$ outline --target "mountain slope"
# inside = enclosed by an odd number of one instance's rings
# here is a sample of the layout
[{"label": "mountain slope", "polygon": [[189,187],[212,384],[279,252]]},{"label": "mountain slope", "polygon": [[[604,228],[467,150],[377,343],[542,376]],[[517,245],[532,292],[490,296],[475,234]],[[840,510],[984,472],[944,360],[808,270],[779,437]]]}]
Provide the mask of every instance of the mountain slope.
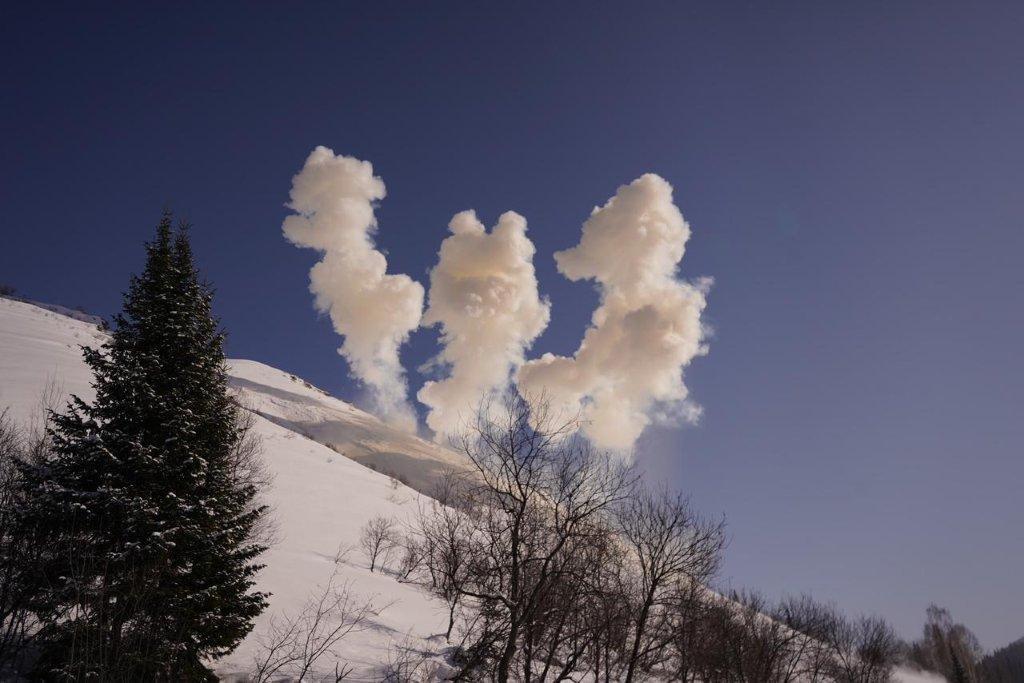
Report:
[{"label": "mountain slope", "polygon": [[[264,461],[274,480],[266,498],[274,509],[277,541],[261,560],[268,566],[258,576],[259,589],[272,593],[269,609],[258,619],[254,633],[217,668],[225,676],[251,671],[253,658],[274,622],[293,615],[333,576],[357,595],[372,599],[377,608],[363,630],[350,634],[336,649],[338,658],[355,666],[351,681],[382,681],[384,667],[397,648],[408,647],[426,654],[444,652],[443,632],[447,623],[446,605],[415,585],[397,582],[391,573],[371,573],[357,545],[361,527],[378,514],[405,523],[416,513],[421,491],[428,491],[437,473],[447,468],[465,466],[458,454],[421,439],[394,430],[376,418],[287,373],[254,361],[230,360],[230,382],[244,405],[254,413],[254,430],[262,440]],[[0,297],[0,411],[9,408],[12,418],[22,424],[40,419],[43,394],[59,399],[71,392],[91,399],[90,371],[81,359],[80,345],[100,345],[107,336],[93,322],[61,315],[59,306],[45,308]],[[935,675],[899,669],[893,679],[902,683],[935,683],[944,679]],[[397,482],[388,472],[410,483],[414,489]],[[431,658],[440,666],[439,653]]]},{"label": "mountain slope", "polygon": [[[269,609],[261,616],[252,635],[218,667],[224,674],[249,670],[261,638],[266,636],[272,620],[294,615],[331,577],[380,608],[369,619],[364,630],[350,634],[337,649],[340,658],[356,667],[351,680],[381,680],[381,668],[395,646],[405,644],[425,652],[441,651],[446,617],[444,604],[416,586],[397,582],[392,575],[370,572],[357,544],[362,525],[379,514],[403,523],[414,515],[419,494],[382,473],[371,470],[299,432],[316,432],[369,464],[379,457],[400,475],[428,487],[431,472],[459,463],[456,455],[415,437],[392,430],[377,419],[278,370],[250,361],[231,361],[231,383],[255,412],[254,429],[262,441],[264,460],[274,481],[266,496],[274,511],[277,543],[260,559],[268,565],[258,576],[258,589],[272,593]],[[80,345],[97,346],[106,336],[93,324],[18,301],[0,298],[0,410],[8,408],[13,419],[22,424],[40,419],[40,397],[49,391],[59,407],[69,392],[91,399],[90,372],[81,359]],[[338,563],[339,549],[350,549]]]},{"label": "mountain slope", "polygon": [[9,408],[12,419],[21,424],[42,418],[40,401],[44,393],[74,393],[91,398],[93,393],[90,385],[92,374],[83,361],[80,346],[97,346],[106,339],[106,334],[95,325],[26,303],[0,297],[0,409]]},{"label": "mountain slope", "polygon": [[393,429],[375,417],[336,398],[300,379],[259,362],[247,360],[229,360],[230,385],[237,390],[243,405],[269,420],[288,429],[305,435],[358,462],[384,473],[393,475],[411,487],[429,495],[438,475],[446,469],[466,467],[464,458],[455,452],[410,434]]},{"label": "mountain slope", "polygon": [[[392,475],[421,492],[429,493],[438,474],[447,469],[464,467],[464,459],[457,453],[419,437],[392,428],[374,416],[330,395],[295,376],[255,361],[228,360],[229,380],[244,406],[270,421],[328,446],[337,452],[381,472]],[[40,415],[39,398],[49,384],[49,392],[64,395],[74,393],[88,400],[92,397],[91,374],[81,359],[80,345],[97,346],[107,338],[94,322],[97,318],[58,307],[0,298],[0,409],[9,405],[12,417],[20,423]]]}]

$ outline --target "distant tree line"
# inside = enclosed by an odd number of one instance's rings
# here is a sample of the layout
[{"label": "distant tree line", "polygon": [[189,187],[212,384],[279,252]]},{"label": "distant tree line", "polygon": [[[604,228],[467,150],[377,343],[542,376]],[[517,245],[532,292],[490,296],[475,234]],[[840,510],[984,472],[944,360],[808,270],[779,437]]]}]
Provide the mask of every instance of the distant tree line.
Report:
[{"label": "distant tree line", "polygon": [[937,673],[943,676],[951,683],[1017,683],[1024,680],[1024,638],[986,655],[973,632],[965,625],[954,620],[948,610],[932,604],[926,611],[926,620],[921,638],[907,646],[907,657],[910,664],[920,669]]},{"label": "distant tree line", "polygon": [[988,683],[1011,683],[1024,681],[1024,637],[1006,646],[996,650],[981,660],[982,679]]},{"label": "distant tree line", "polygon": [[211,313],[211,292],[195,270],[187,229],[174,229],[167,213],[147,249],[145,272],[132,279],[108,342],[101,349],[82,349],[93,374],[94,401],[73,397],[64,410],[50,413],[48,425],[38,434],[24,434],[3,415],[0,424],[0,679],[20,673],[41,680],[148,681],[216,680],[208,664],[230,651],[251,631],[253,620],[266,607],[266,596],[254,589],[267,511],[257,496],[264,480],[257,444],[241,411],[227,390],[222,335]]}]

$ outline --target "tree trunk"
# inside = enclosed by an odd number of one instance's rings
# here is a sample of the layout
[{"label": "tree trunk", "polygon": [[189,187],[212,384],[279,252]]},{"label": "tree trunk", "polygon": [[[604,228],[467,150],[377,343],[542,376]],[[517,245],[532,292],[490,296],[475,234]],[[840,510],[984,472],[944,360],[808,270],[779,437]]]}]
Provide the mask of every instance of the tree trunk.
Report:
[{"label": "tree trunk", "polygon": [[517,622],[513,620],[511,624],[507,641],[503,652],[498,664],[496,679],[497,683],[508,683],[509,677],[509,671],[514,654],[518,637],[519,626]]},{"label": "tree trunk", "polygon": [[652,586],[652,589],[646,598],[637,622],[636,630],[627,669],[626,675],[624,679],[624,683],[632,683],[635,675],[635,671],[641,642],[643,637],[650,608],[653,601],[653,596],[656,586]]}]

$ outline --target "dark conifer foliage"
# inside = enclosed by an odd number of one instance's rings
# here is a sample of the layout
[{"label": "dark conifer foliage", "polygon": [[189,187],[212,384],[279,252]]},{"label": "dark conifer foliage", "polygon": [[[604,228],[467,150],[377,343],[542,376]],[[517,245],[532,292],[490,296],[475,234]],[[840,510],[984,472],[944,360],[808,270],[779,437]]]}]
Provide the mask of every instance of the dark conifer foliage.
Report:
[{"label": "dark conifer foliage", "polygon": [[27,497],[23,516],[46,551],[34,607],[42,619],[40,673],[48,678],[115,680],[203,680],[212,676],[205,662],[230,652],[251,629],[254,618],[266,607],[266,596],[253,589],[263,547],[256,537],[257,525],[267,510],[256,502],[256,486],[238,472],[245,434],[237,407],[227,391],[223,337],[211,312],[212,292],[195,271],[187,229],[172,230],[172,217],[166,213],[148,250],[144,273],[132,279],[109,342],[98,350],[85,349],[85,360],[94,372],[95,399],[90,403],[74,396],[65,413],[52,416],[52,453],[40,463],[26,467]]}]

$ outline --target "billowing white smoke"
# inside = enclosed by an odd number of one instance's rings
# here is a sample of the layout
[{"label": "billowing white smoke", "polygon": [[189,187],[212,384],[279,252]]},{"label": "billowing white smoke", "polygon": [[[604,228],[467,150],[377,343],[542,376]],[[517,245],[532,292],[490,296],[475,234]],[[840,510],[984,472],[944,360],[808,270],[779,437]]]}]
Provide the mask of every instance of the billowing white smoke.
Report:
[{"label": "billowing white smoke", "polygon": [[[483,398],[506,389],[513,373],[520,393],[528,397],[546,396],[557,410],[583,416],[585,434],[599,447],[628,450],[651,421],[667,416],[696,419],[700,409],[688,401],[682,372],[694,357],[707,352],[701,316],[710,279],[687,283],[676,276],[691,231],[673,201],[671,185],[657,175],[647,174],[623,187],[585,222],[578,246],[555,254],[559,271],[571,280],[594,279],[602,298],[581,344],[573,357],[547,355],[524,364],[524,353],[549,323],[550,304],[539,296],[533,262],[534,246],[526,236],[526,220],[512,211],[503,214],[490,234],[471,210],[456,214],[449,226],[452,234],[442,243],[437,264],[431,272],[429,306],[421,324],[441,326],[442,350],[431,363],[447,369],[445,378],[425,383],[417,397],[430,409],[426,421],[439,438],[455,433]],[[320,250],[324,257],[309,272],[317,310],[330,314],[335,330],[345,338],[339,351],[348,361],[353,375],[365,384],[377,411],[391,423],[413,431],[416,425],[398,350],[420,323],[424,297],[423,286],[404,275],[387,274],[386,258],[374,247],[374,203],[386,196],[383,180],[374,176],[371,164],[317,146],[293,181],[289,206],[297,213],[284,220],[283,232],[295,245]]]},{"label": "billowing white smoke", "polygon": [[507,388],[512,371],[523,363],[525,351],[547,326],[550,314],[549,302],[540,298],[532,259],[536,248],[526,236],[526,219],[514,212],[503,213],[489,234],[472,210],[455,214],[449,225],[452,234],[442,242],[438,262],[431,272],[428,309],[423,319],[423,326],[440,325],[443,349],[431,363],[450,368],[446,379],[425,383],[417,398],[429,408],[427,422],[438,438],[457,433],[484,397]]},{"label": "billowing white smoke", "polygon": [[364,383],[379,414],[391,424],[410,431],[416,430],[415,414],[407,402],[407,387],[398,349],[419,324],[423,308],[424,292],[422,285],[404,275],[387,274],[386,258],[375,247],[372,235],[377,227],[373,203],[386,195],[382,178],[374,176],[370,162],[335,154],[329,149],[319,145],[308,157],[301,172],[294,177],[288,206],[297,213],[286,218],[282,226],[285,236],[297,246],[313,248],[323,252],[323,258],[310,270],[310,290],[315,296],[315,308],[329,314],[336,332],[345,338],[338,352],[346,358],[354,376]]},{"label": "billowing white smoke", "polygon": [[601,448],[630,449],[648,424],[668,412],[695,420],[700,409],[688,402],[682,371],[695,356],[706,354],[701,316],[710,279],[691,284],[677,279],[677,269],[691,231],[673,201],[671,185],[656,174],[646,174],[620,189],[603,207],[596,208],[584,224],[581,241],[576,247],[554,254],[560,272],[571,280],[594,279],[597,283],[602,301],[592,316],[592,323],[573,358],[548,354],[521,367],[516,381],[523,396],[546,395],[554,407],[573,415],[581,412],[587,437]]}]

